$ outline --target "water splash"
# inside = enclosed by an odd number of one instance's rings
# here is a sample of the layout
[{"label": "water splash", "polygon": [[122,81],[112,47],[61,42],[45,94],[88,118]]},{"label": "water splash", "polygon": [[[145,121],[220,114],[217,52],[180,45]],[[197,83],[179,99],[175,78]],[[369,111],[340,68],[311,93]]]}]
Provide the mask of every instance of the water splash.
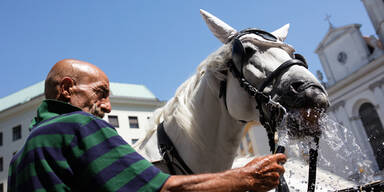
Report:
[{"label": "water splash", "polygon": [[[370,161],[366,152],[362,150],[356,138],[351,130],[347,128],[325,116],[322,120],[321,124],[323,132],[321,139],[322,143],[319,153],[319,160],[320,166],[339,173],[360,184],[365,184],[380,179],[375,177],[374,165],[372,161]],[[330,160],[338,161],[334,163]]]},{"label": "water splash", "polygon": [[[308,163],[309,159],[309,150],[316,147],[313,135],[320,136],[320,144],[318,160],[318,168],[328,171],[329,175],[325,173],[326,178],[323,176],[317,179],[316,185],[316,189],[321,191],[322,189],[333,190],[342,189],[340,183],[347,181],[352,181],[357,185],[365,184],[382,178],[375,176],[374,166],[372,161],[370,161],[366,153],[361,148],[351,130],[330,119],[326,113],[317,113],[317,123],[310,122],[310,117],[299,111],[291,112],[285,114],[281,123],[277,128],[277,132],[279,137],[278,141],[278,145],[284,146],[287,150],[286,155],[291,159],[295,159],[290,157],[296,157],[296,159],[302,159]],[[306,185],[308,172],[307,164],[300,164],[296,163],[291,170],[286,170],[286,176],[289,186],[297,189],[297,183],[289,183],[289,178],[294,176],[297,180],[297,176],[301,174],[300,182],[304,186]],[[305,174],[298,173],[296,169],[307,170]],[[308,115],[315,114],[308,111]]]}]

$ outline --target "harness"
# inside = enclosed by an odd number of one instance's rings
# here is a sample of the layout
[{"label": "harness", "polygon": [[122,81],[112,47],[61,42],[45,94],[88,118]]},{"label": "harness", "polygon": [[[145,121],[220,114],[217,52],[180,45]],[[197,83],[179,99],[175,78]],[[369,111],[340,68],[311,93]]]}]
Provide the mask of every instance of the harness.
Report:
[{"label": "harness", "polygon": [[[269,41],[277,41],[277,38],[271,34],[262,30],[256,29],[248,29],[241,31],[233,37],[233,42],[232,59],[227,64],[229,70],[232,74],[239,82],[240,86],[251,96],[255,98],[260,115],[260,122],[266,130],[268,136],[270,149],[272,153],[284,153],[284,147],[279,145],[275,152],[275,148],[274,136],[276,132],[277,123],[283,116],[286,112],[284,107],[283,107],[277,102],[273,101],[270,95],[264,93],[264,89],[289,68],[295,65],[302,66],[308,69],[308,66],[303,56],[299,54],[294,54],[294,58],[284,62],[280,66],[267,76],[267,77],[258,88],[257,88],[247,81],[243,75],[242,70],[243,66],[246,61],[245,52],[241,42],[239,38],[244,35],[249,34],[255,34]],[[183,174],[193,174],[192,170],[185,163],[178,153],[176,149],[164,130],[163,122],[157,127],[158,147],[160,152],[171,174],[176,174],[176,169]],[[318,138],[315,138],[317,149],[310,149],[310,160],[308,186],[308,192],[314,192],[315,188],[317,156]],[[283,176],[280,176],[280,184],[276,190],[280,192],[285,192],[290,191]],[[220,84],[220,89],[219,98],[223,97],[226,108],[226,86],[227,82],[224,79]],[[271,114],[264,114],[262,107],[263,105]],[[223,71],[222,74],[227,74],[227,71]]]},{"label": "harness", "polygon": [[177,150],[165,131],[164,128],[163,122],[158,125],[157,130],[158,147],[161,155],[163,158],[168,169],[170,174],[175,175],[179,172],[185,175],[192,174],[193,174],[193,171],[191,170],[180,156]]}]

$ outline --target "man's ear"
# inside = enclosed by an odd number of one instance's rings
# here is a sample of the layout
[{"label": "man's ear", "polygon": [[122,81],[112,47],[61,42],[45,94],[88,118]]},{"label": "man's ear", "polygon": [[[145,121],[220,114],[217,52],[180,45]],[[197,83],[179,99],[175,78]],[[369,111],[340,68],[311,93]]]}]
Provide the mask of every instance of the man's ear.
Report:
[{"label": "man's ear", "polygon": [[68,77],[65,77],[61,80],[60,85],[60,94],[59,99],[64,101],[65,102],[69,102],[72,94],[72,89],[74,85],[74,83],[73,79]]}]

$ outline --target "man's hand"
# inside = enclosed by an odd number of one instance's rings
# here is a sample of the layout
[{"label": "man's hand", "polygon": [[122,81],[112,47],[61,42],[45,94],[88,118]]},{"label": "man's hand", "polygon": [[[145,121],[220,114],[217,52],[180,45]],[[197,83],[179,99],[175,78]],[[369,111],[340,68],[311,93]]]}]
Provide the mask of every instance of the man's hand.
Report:
[{"label": "man's hand", "polygon": [[256,158],[249,162],[246,166],[242,168],[244,172],[250,176],[250,181],[252,188],[252,190],[257,191],[267,191],[277,187],[279,183],[279,178],[285,171],[283,165],[286,161],[286,156],[280,153],[278,154],[272,155]]},{"label": "man's hand", "polygon": [[205,174],[181,176],[182,175],[171,176],[163,186],[161,192],[168,191],[195,191],[218,192],[246,191],[251,190],[259,192],[267,191],[277,187],[280,175],[284,173],[284,169],[282,165],[286,160],[286,156],[283,154],[275,154],[254,159],[245,166],[241,168],[233,169],[218,173],[209,173]]}]

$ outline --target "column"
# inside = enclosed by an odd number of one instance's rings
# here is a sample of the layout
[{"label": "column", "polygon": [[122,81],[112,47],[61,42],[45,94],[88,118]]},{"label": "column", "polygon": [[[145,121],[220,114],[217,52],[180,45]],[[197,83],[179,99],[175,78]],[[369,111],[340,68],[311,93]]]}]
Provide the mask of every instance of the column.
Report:
[{"label": "column", "polygon": [[380,80],[373,83],[369,85],[369,89],[373,92],[374,97],[376,106],[375,105],[378,114],[381,120],[382,124],[384,124],[384,89],[383,91],[384,78]]}]

